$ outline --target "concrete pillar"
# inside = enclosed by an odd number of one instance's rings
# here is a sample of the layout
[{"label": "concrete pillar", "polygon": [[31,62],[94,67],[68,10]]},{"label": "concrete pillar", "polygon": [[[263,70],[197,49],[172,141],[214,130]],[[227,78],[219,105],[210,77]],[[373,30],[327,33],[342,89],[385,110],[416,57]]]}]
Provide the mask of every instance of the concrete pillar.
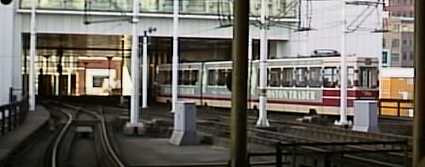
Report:
[{"label": "concrete pillar", "polygon": [[[15,5],[20,1],[14,1],[7,5],[0,4],[0,17],[2,21],[0,28],[0,79],[1,77],[0,84],[0,105],[3,105],[9,103],[9,88],[13,86],[13,61],[14,57],[19,55],[15,55],[14,48],[14,44],[16,40],[15,33],[15,24],[16,20],[15,9]],[[21,75],[20,74],[15,75]]]},{"label": "concrete pillar", "polygon": [[231,138],[230,147],[231,167],[243,167],[247,166],[247,128],[247,117],[246,113],[247,107],[247,89],[248,67],[248,52],[249,30],[249,1],[243,0],[235,0],[233,7],[234,11],[233,32],[233,38],[232,57],[233,61],[232,84],[232,90],[231,101],[232,105],[231,110]]},{"label": "concrete pillar", "polygon": [[268,127],[270,126],[269,122],[267,118],[267,66],[268,52],[268,48],[267,29],[268,29],[266,20],[267,16],[268,1],[264,0],[262,0],[261,3],[261,20],[260,41],[260,69],[259,98],[259,114],[257,122],[257,127]]},{"label": "concrete pillar", "polygon": [[425,63],[425,56],[424,58],[425,50],[425,10],[422,9],[425,5],[425,1],[421,0],[416,0],[415,5],[416,18],[415,19],[415,74],[415,113],[414,117],[413,146],[413,167],[420,167],[425,166],[425,102],[425,87],[424,83],[425,77],[425,65],[421,63]]},{"label": "concrete pillar", "polygon": [[178,0],[174,0],[173,3],[173,43],[172,48],[173,46],[172,54],[173,52],[172,59],[172,108],[171,112],[174,112],[176,108],[176,105],[178,97],[178,63],[179,59],[178,50],[178,27],[179,19],[178,21],[179,6],[179,2]]}]

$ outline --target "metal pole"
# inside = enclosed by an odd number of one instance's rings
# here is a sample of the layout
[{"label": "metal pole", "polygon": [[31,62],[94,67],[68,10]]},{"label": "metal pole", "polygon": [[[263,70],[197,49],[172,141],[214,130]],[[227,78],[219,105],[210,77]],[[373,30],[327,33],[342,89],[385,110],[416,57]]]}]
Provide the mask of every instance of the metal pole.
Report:
[{"label": "metal pole", "polygon": [[89,63],[85,62],[84,63],[84,75],[83,79],[84,83],[83,81],[83,86],[84,90],[83,95],[86,95],[87,93],[86,83],[87,79],[86,79],[87,65]]},{"label": "metal pole", "polygon": [[123,82],[123,77],[124,63],[125,55],[124,50],[125,40],[124,36],[122,36],[121,43],[121,65],[120,70],[121,68],[120,73],[121,73],[120,78],[121,76],[120,81],[121,93],[120,100],[120,104],[124,104],[124,99]]},{"label": "metal pole", "polygon": [[232,167],[247,167],[247,135],[246,131],[247,117],[246,113],[247,107],[247,88],[248,66],[248,49],[249,27],[249,1],[243,0],[235,0],[233,6],[234,12],[233,35],[232,53],[233,57],[232,87],[231,130],[231,149],[230,154]]},{"label": "metal pole", "polygon": [[425,105],[424,101],[425,89],[424,83],[425,77],[425,56],[424,58],[425,52],[425,10],[423,10],[425,3],[423,0],[415,0],[415,11],[416,15],[415,22],[415,114],[414,118],[413,147],[413,167],[420,167],[425,166],[425,111]]},{"label": "metal pole", "polygon": [[178,52],[178,26],[179,22],[178,18],[179,6],[179,0],[173,0],[173,35],[173,46],[172,65],[172,108],[171,112],[174,112],[176,108],[176,104],[178,96],[178,59],[179,61]]},{"label": "metal pole", "polygon": [[108,65],[108,90],[110,94],[108,95],[112,95],[111,82],[112,79],[111,74],[111,65],[112,57],[110,56],[107,57]]},{"label": "metal pole", "polygon": [[257,127],[268,127],[270,126],[269,122],[267,118],[267,57],[268,53],[267,26],[266,19],[267,7],[266,0],[261,0],[261,11],[260,42],[260,79],[259,88],[260,92],[259,97],[259,116],[257,122]]},{"label": "metal pole", "polygon": [[147,48],[148,40],[147,35],[147,31],[144,32],[143,41],[143,63],[142,86],[142,107],[145,108],[147,107],[147,91],[148,81],[147,83],[148,77],[148,67]]},{"label": "metal pole", "polygon": [[135,126],[138,122],[139,118],[139,99],[140,95],[139,84],[139,61],[138,48],[139,42],[138,35],[137,24],[139,20],[137,16],[139,12],[139,0],[134,0],[133,3],[133,8],[132,29],[132,52],[131,59],[132,67],[131,65],[132,80],[132,84],[131,105],[131,113],[130,124]]},{"label": "metal pole", "polygon": [[29,67],[30,65],[29,84],[29,110],[31,111],[35,111],[35,69],[36,49],[36,19],[35,21],[36,10],[37,0],[32,0],[31,9],[30,36],[30,60]]},{"label": "metal pole", "polygon": [[340,85],[340,118],[339,122],[336,122],[337,125],[345,125],[348,123],[347,120],[347,66],[346,62],[345,45],[345,0],[341,0],[342,5],[341,10],[342,22],[343,20],[341,31],[341,48],[340,55],[341,53],[340,60],[341,64],[340,77],[341,78]]}]

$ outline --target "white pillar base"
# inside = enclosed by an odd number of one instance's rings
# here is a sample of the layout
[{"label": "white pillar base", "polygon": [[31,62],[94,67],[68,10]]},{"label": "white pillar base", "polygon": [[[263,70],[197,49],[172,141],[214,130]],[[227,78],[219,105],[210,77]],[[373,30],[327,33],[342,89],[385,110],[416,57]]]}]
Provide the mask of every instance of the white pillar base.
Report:
[{"label": "white pillar base", "polygon": [[123,130],[124,134],[129,135],[141,135],[145,134],[146,129],[145,128],[142,122],[134,123],[127,122]]},{"label": "white pillar base", "polygon": [[267,118],[265,117],[260,117],[257,121],[256,126],[259,127],[263,128],[264,127],[270,127],[270,124]]},{"label": "white pillar base", "polygon": [[352,122],[350,121],[346,121],[337,120],[333,123],[335,124],[333,125],[342,126],[352,125]]}]

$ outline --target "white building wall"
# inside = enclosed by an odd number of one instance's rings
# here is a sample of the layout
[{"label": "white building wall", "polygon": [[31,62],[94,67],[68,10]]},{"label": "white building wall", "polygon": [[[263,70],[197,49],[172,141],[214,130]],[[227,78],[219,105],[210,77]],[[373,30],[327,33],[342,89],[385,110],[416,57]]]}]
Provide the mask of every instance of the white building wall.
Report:
[{"label": "white building wall", "polygon": [[[12,87],[15,89],[21,89],[21,81],[20,56],[16,56],[20,54],[20,38],[17,34],[15,18],[16,18],[15,7],[18,1],[15,1],[8,5],[0,4],[0,16],[1,20],[0,33],[0,86],[0,105],[9,103],[9,88]],[[20,92],[16,92],[13,94],[20,94]]]},{"label": "white building wall", "polygon": [[[37,29],[39,33],[56,33],[79,34],[95,34],[114,35],[131,34],[131,24],[127,21],[92,24],[88,25],[83,24],[84,18],[81,12],[72,14],[58,14],[60,13],[49,14],[41,12],[37,16],[38,24]],[[232,38],[232,27],[220,28],[219,25],[219,20],[205,16],[203,19],[201,16],[198,18],[190,18],[184,17],[179,20],[179,37],[192,38],[225,38],[229,39]],[[172,18],[165,14],[164,16],[148,17],[149,16],[141,17],[138,25],[140,30],[140,34],[142,35],[143,31],[151,27],[156,27],[157,31],[152,35],[159,37],[168,37],[172,36]],[[289,30],[284,28],[276,27],[272,27],[268,33],[271,40],[289,40]],[[29,13],[21,11],[19,15],[23,29],[22,32],[29,32]],[[101,16],[90,16],[90,20],[107,20],[120,18],[124,19],[127,17],[111,16]],[[259,29],[251,26],[251,33],[255,39],[259,39]]]},{"label": "white building wall", "polygon": [[[340,0],[331,0],[327,1],[311,1],[310,10],[306,9],[306,5],[304,3],[302,10],[302,22],[304,23],[303,27],[308,27],[309,24],[307,20],[307,10],[310,14],[311,18],[310,26],[314,30],[310,31],[293,32],[290,36],[291,43],[291,56],[303,55],[302,56],[311,54],[316,49],[332,49],[340,51],[343,32],[342,31],[342,25],[344,22],[342,15],[342,4]],[[359,29],[357,31],[349,33],[345,33],[345,48],[346,54],[353,54],[364,57],[376,57],[381,55],[382,49],[382,33],[372,33],[372,31],[378,28],[381,28],[380,21],[378,21],[378,17],[382,17],[377,12],[382,13],[381,8],[375,11],[374,7],[370,7],[373,12],[367,15],[367,17],[362,24],[354,24],[355,26],[359,25]],[[347,27],[358,17],[367,6],[359,6],[345,4],[345,29],[347,32]]]}]

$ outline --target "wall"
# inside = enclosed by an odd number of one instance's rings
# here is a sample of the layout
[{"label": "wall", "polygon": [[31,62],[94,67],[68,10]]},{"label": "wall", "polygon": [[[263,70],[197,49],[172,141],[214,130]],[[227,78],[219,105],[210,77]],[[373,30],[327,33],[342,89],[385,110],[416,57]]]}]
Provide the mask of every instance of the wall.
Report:
[{"label": "wall", "polygon": [[0,4],[0,18],[2,18],[1,22],[0,31],[0,79],[1,77],[0,86],[0,105],[9,103],[9,88],[12,87],[18,90],[13,93],[20,96],[21,92],[20,93],[22,83],[21,80],[20,51],[20,36],[18,33],[17,28],[16,15],[14,11],[16,4],[19,1],[15,1],[8,5]]}]

